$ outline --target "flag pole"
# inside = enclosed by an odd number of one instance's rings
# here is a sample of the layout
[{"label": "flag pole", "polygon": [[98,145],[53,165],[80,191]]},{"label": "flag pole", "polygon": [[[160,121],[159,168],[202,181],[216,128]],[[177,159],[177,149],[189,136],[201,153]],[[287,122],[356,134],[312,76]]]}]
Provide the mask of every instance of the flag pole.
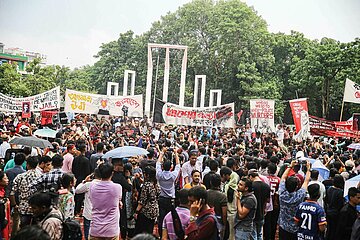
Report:
[{"label": "flag pole", "polygon": [[342,101],[342,104],[340,116],[340,121],[342,121],[343,109],[344,105],[344,101]]}]

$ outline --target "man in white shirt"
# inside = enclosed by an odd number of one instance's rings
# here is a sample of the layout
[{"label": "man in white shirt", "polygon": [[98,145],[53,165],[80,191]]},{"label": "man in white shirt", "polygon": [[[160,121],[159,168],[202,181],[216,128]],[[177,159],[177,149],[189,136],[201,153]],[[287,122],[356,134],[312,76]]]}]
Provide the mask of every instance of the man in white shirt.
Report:
[{"label": "man in white shirt", "polygon": [[11,148],[10,144],[7,142],[9,141],[9,137],[5,134],[4,133],[1,137],[3,142],[2,143],[0,146],[0,159],[4,159],[5,157],[6,151]]},{"label": "man in white shirt", "polygon": [[324,184],[322,183],[318,180],[319,174],[319,172],[320,171],[312,169],[314,170],[311,170],[311,174],[310,176],[311,180],[308,185],[314,184],[318,184],[320,187],[320,196],[318,200],[317,201],[320,206],[324,208],[324,199],[326,191]]}]

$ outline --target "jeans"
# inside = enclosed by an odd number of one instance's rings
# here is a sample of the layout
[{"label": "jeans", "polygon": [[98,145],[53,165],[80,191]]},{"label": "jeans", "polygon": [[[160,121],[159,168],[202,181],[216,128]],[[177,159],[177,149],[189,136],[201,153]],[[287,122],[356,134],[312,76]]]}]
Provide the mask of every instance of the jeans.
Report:
[{"label": "jeans", "polygon": [[158,201],[159,209],[158,225],[158,229],[160,237],[161,239],[162,235],[162,227],[163,219],[165,218],[166,214],[170,212],[173,207],[174,202],[173,202],[174,200],[170,198],[160,197]]},{"label": "jeans", "polygon": [[84,234],[85,240],[88,240],[89,238],[89,232],[90,228],[91,220],[89,220],[84,217],[83,218]]},{"label": "jeans", "polygon": [[265,215],[264,232],[264,239],[267,240],[275,240],[276,229],[277,227],[277,222],[279,214],[279,209],[274,209],[273,211],[267,212],[266,217]]},{"label": "jeans", "polygon": [[262,229],[264,225],[264,219],[262,220],[254,221],[254,225],[253,234],[257,236],[256,237],[255,239],[260,240],[262,240]]},{"label": "jeans", "polygon": [[235,229],[235,239],[238,240],[257,240],[256,236],[255,231],[243,231],[241,227],[239,227]]}]

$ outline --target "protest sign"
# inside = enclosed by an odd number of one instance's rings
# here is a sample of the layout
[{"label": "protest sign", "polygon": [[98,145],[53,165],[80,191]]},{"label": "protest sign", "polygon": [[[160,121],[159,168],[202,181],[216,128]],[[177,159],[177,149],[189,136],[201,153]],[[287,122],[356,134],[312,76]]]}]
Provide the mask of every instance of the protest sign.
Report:
[{"label": "protest sign", "polygon": [[31,116],[30,106],[30,102],[22,102],[22,118],[30,118]]},{"label": "protest sign", "polygon": [[157,123],[161,123],[179,125],[195,126],[218,127],[228,127],[226,128],[234,127],[235,123],[234,116],[234,103],[232,103],[215,107],[196,108],[188,107],[184,107],[170,103],[164,102],[156,98],[155,104],[154,117],[153,121]]},{"label": "protest sign", "polygon": [[31,112],[38,112],[46,110],[56,109],[60,109],[60,87],[57,87],[50,90],[40,94],[28,97],[22,98],[16,98],[10,97],[0,93],[0,111],[7,112],[23,112],[23,102],[29,102]]},{"label": "protest sign", "polygon": [[301,99],[297,99],[291,100],[289,102],[291,109],[293,117],[295,128],[296,126],[296,133],[298,133],[302,128],[305,124],[308,128],[309,125],[304,123],[308,123],[309,121],[307,101],[306,97]]},{"label": "protest sign", "polygon": [[262,133],[273,132],[275,131],[274,120],[274,106],[275,102],[274,100],[260,99],[252,99],[254,100],[250,100],[250,107],[251,127],[256,131],[258,131]]},{"label": "protest sign", "polygon": [[143,106],[142,95],[126,96],[111,96],[95,94],[81,92],[67,89],[65,95],[65,102],[64,111],[67,112],[83,113],[88,114],[99,114],[104,113],[116,116],[143,117]]}]

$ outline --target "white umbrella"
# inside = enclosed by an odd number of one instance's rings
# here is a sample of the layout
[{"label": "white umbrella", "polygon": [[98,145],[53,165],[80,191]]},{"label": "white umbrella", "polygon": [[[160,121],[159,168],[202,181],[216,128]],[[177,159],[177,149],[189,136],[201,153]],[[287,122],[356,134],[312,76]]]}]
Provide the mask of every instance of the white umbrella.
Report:
[{"label": "white umbrella", "polygon": [[57,131],[56,131],[52,129],[44,128],[45,129],[40,129],[36,130],[33,134],[36,136],[50,138],[56,138]]},{"label": "white umbrella", "polygon": [[123,158],[142,155],[147,155],[149,152],[146,150],[142,148],[133,146],[125,146],[123,147],[119,147],[108,152],[104,155],[103,156],[102,158],[108,159],[109,158]]}]

